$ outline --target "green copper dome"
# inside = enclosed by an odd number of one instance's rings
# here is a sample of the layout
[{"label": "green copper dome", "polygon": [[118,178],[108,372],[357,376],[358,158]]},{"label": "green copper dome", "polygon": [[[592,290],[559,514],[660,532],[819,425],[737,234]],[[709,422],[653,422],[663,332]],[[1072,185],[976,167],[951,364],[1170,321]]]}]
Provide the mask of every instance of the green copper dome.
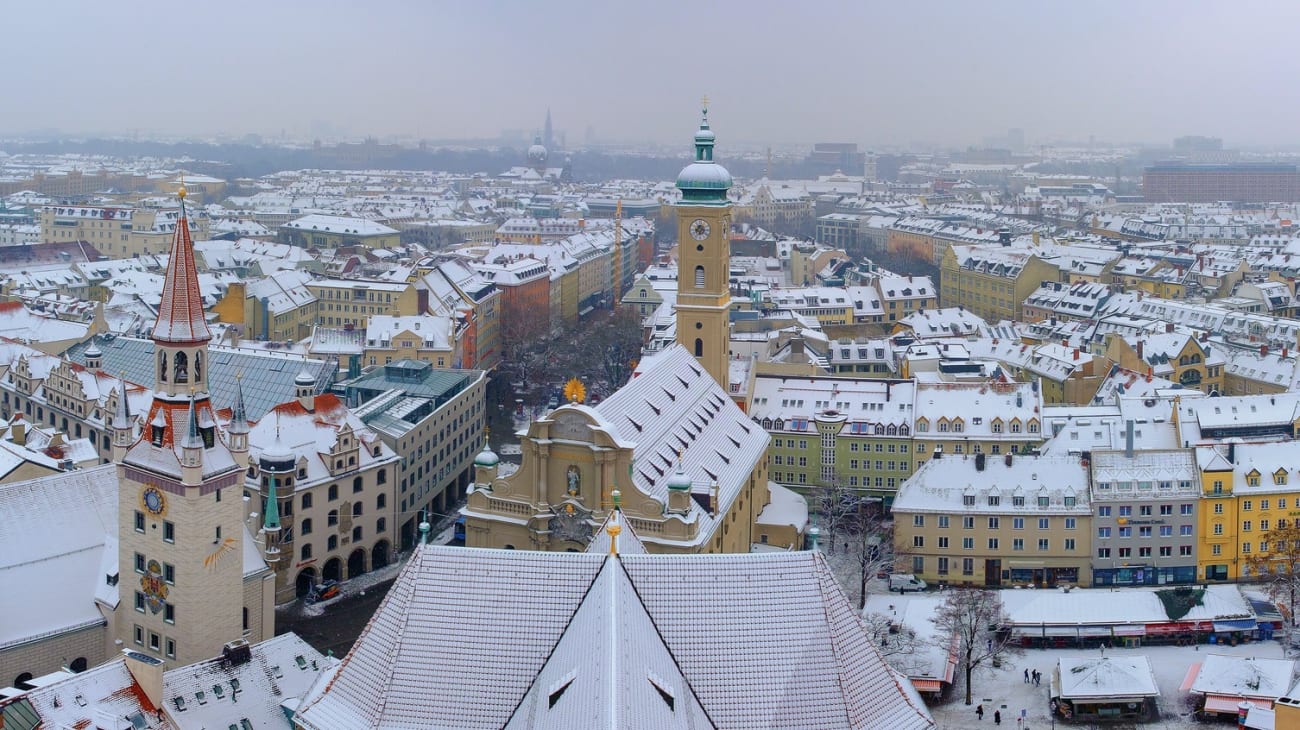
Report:
[{"label": "green copper dome", "polygon": [[679,457],[677,469],[669,478],[666,485],[669,490],[674,491],[689,491],[692,487],[692,480],[689,475],[685,473]]},{"label": "green copper dome", "polygon": [[682,193],[682,204],[706,204],[721,205],[727,203],[727,192],[732,185],[732,177],[726,169],[713,160],[713,149],[716,138],[709,126],[705,109],[700,127],[694,138],[696,153],[695,160],[681,171],[675,185]]}]

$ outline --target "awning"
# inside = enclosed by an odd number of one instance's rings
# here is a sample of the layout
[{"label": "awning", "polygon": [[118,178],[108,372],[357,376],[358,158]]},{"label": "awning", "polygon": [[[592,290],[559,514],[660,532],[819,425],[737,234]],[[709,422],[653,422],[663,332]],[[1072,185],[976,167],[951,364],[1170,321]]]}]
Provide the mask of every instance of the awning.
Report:
[{"label": "awning", "polygon": [[1079,637],[1107,637],[1112,635],[1111,627],[1107,626],[1079,626],[1078,631]]},{"label": "awning", "polygon": [[1168,635],[1184,633],[1192,633],[1195,629],[1195,624],[1191,623],[1161,623],[1157,624],[1145,624],[1146,635]]},{"label": "awning", "polygon": [[911,679],[912,684],[918,692],[927,693],[936,693],[941,692],[942,686],[940,680],[930,679]]},{"label": "awning", "polygon": [[1117,625],[1113,627],[1113,632],[1115,636],[1143,636],[1147,633],[1145,625]]},{"label": "awning", "polygon": [[1078,635],[1078,626],[1044,626],[1041,635],[1052,637],[1073,637]]},{"label": "awning", "polygon": [[1243,700],[1242,698],[1233,696],[1206,694],[1204,711],[1209,712],[1236,715],[1238,711],[1238,706]]},{"label": "awning", "polygon": [[1241,619],[1237,620],[1213,621],[1213,630],[1217,632],[1238,631],[1249,631],[1257,629],[1257,623],[1255,619]]},{"label": "awning", "polygon": [[1188,692],[1199,674],[1202,664],[1199,662],[1191,665],[1180,687],[1180,692]]}]

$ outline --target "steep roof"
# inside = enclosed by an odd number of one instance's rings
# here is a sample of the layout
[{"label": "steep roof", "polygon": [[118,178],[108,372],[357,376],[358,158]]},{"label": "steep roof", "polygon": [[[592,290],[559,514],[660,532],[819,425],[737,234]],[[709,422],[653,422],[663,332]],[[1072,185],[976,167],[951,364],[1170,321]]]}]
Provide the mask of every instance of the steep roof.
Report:
[{"label": "steep roof", "polygon": [[152,339],[158,342],[179,343],[208,342],[212,337],[206,323],[192,241],[187,218],[182,214],[177,224],[170,255],[157,320],[151,334]]},{"label": "steep roof", "polygon": [[813,552],[713,555],[604,555],[425,547],[416,552],[337,673],[305,700],[296,721],[309,730],[360,727],[572,727],[580,716],[584,727],[848,727],[931,728],[934,723],[914,690],[879,657],[863,623],[838,586],[822,554]]}]

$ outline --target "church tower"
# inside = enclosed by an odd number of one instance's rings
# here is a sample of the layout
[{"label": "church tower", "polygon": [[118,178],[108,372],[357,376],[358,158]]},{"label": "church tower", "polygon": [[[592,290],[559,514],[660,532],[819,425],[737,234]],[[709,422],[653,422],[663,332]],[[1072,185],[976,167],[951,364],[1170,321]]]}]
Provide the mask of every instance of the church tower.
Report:
[{"label": "church tower", "polygon": [[219,432],[208,388],[210,332],[205,320],[182,186],[179,192],[182,213],[177,223],[157,318],[150,337],[154,343],[154,397],[137,436],[121,398],[113,427],[119,478],[119,600],[114,625],[122,646],[182,665],[217,656],[225,643],[242,638],[248,619],[244,609],[243,468]]},{"label": "church tower", "polygon": [[728,390],[728,371],[730,323],[729,253],[731,206],[727,193],[733,181],[727,170],[712,159],[715,136],[708,123],[706,101],[700,127],[695,136],[695,160],[679,174],[676,185],[681,192],[681,201],[676,205],[678,221],[678,250],[677,341],[694,354],[704,368],[724,389]]}]

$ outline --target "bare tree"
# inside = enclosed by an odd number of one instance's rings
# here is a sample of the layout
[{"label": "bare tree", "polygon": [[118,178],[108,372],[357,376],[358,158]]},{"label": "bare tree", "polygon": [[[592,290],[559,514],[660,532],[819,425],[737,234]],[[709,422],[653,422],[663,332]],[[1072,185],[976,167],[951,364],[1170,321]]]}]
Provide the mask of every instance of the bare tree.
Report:
[{"label": "bare tree", "polygon": [[1259,543],[1258,550],[1246,563],[1248,571],[1264,582],[1266,592],[1276,602],[1281,604],[1289,617],[1290,628],[1293,632],[1297,625],[1297,601],[1300,597],[1300,520],[1288,522],[1279,519],[1279,526],[1265,533]]},{"label": "bare tree", "polygon": [[857,532],[855,547],[859,581],[859,610],[865,608],[868,583],[873,576],[893,572],[898,568],[899,562],[905,560],[911,553],[905,546],[895,544],[893,521],[884,514],[882,505],[878,502],[870,502],[861,510],[859,518],[850,525]]},{"label": "bare tree", "polygon": [[914,630],[897,622],[887,614],[872,612],[863,616],[868,631],[879,652],[893,668],[904,674],[909,676],[922,674],[928,670],[922,650],[926,648],[923,640],[919,638]]},{"label": "bare tree", "polygon": [[958,661],[964,673],[965,685],[965,705],[972,704],[972,675],[975,669],[986,661],[998,663],[1002,657],[1019,652],[1019,646],[1010,642],[1010,633],[1005,630],[1007,619],[999,594],[991,590],[964,586],[946,589],[944,600],[933,619],[942,637],[955,637],[958,648]]},{"label": "bare tree", "polygon": [[[844,528],[858,518],[865,504],[863,494],[857,489],[845,486],[847,482],[837,467],[831,479],[826,479],[809,491],[812,505],[816,513],[817,523],[827,544],[826,554],[831,555],[836,553],[837,539]],[[844,547],[847,552],[847,543]]]}]

